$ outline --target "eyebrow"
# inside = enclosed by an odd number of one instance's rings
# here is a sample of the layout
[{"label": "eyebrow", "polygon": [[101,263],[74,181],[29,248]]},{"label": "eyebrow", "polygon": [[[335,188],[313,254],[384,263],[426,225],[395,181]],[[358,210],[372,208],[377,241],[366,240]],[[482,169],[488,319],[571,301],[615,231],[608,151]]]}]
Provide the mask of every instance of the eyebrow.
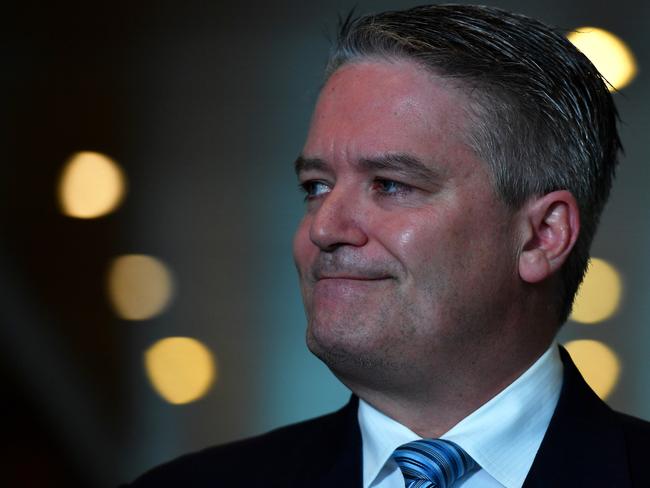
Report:
[{"label": "eyebrow", "polygon": [[[376,156],[360,159],[356,164],[362,169],[366,171],[373,171],[382,170],[392,172],[413,178],[419,181],[432,183],[437,181],[441,178],[439,172],[427,166],[418,158],[407,153],[387,153]],[[312,170],[317,171],[327,171],[331,168],[325,160],[318,158],[306,158],[300,154],[293,165],[297,176],[303,172]]]},{"label": "eyebrow", "polygon": [[389,153],[370,158],[362,158],[359,162],[360,166],[367,170],[385,170],[413,178],[419,181],[432,182],[439,180],[440,174],[433,169],[427,166],[418,158],[412,155],[405,153]]},{"label": "eyebrow", "polygon": [[324,160],[317,158],[307,158],[299,154],[294,164],[294,168],[296,175],[300,175],[300,173],[311,170],[320,171],[326,170],[330,167]]}]

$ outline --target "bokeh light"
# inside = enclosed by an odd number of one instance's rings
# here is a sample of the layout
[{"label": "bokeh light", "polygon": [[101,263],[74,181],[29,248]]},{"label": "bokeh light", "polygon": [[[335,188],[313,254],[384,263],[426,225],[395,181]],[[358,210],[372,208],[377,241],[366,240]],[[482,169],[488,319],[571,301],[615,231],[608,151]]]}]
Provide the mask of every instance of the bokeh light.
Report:
[{"label": "bokeh light", "polygon": [[568,342],[565,346],[577,367],[587,382],[600,398],[605,399],[609,396],[619,379],[621,367],[620,362],[616,354],[606,345],[598,341],[585,339],[583,340],[576,340]]},{"label": "bokeh light", "polygon": [[585,278],[578,291],[570,318],[577,322],[590,324],[605,320],[610,317],[618,310],[622,295],[622,280],[618,271],[610,264],[604,260],[596,258],[591,258]]},{"label": "bokeh light", "polygon": [[174,287],[172,275],[164,263],[153,257],[145,255],[134,254],[121,256],[113,259],[108,272],[108,292],[111,303],[115,311],[120,317],[130,320],[143,320],[151,318],[161,313],[170,302],[173,296]]},{"label": "bokeh light", "polygon": [[213,354],[205,345],[194,339],[186,337],[170,337],[158,341],[145,351],[144,357],[146,373],[154,389],[168,402],[174,404],[185,404],[196,400],[205,395],[216,379],[216,364]]},{"label": "bokeh light", "polygon": [[76,153],[67,161],[60,178],[58,192],[60,206],[63,213],[68,216],[85,219],[96,218],[107,214],[114,210],[123,200],[126,189],[126,180],[122,171],[117,163],[107,156],[96,152],[85,151]]},{"label": "bokeh light", "polygon": [[637,74],[637,65],[634,55],[625,42],[615,35],[603,29],[587,26],[578,28],[566,36],[579,50],[585,54],[609,83],[619,90],[629,84]]}]

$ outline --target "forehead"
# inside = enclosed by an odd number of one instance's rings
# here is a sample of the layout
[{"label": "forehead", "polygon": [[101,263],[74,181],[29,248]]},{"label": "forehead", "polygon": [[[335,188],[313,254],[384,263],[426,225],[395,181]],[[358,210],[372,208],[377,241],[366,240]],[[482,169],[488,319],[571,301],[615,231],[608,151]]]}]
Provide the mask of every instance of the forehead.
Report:
[{"label": "forehead", "polygon": [[333,73],[321,91],[314,113],[303,154],[315,157],[357,156],[362,157],[384,152],[418,153],[423,151],[437,153],[468,146],[463,143],[469,124],[466,99],[462,93],[448,81],[431,73],[413,62],[404,60],[390,61],[365,60],[346,64]]}]

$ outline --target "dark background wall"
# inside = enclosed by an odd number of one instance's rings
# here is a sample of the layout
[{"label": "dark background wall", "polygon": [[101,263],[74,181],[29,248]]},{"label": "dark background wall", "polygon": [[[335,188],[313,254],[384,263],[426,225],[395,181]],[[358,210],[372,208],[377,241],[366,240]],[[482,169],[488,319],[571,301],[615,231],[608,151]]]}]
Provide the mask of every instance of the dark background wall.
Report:
[{"label": "dark background wall", "polygon": [[[0,377],[4,388],[2,425],[8,434],[2,448],[2,467],[16,486],[112,486],[180,453],[246,436],[331,410],[342,404],[349,394],[303,346],[304,320],[290,253],[291,236],[303,210],[291,166],[301,147],[338,16],[356,4],[359,12],[409,7],[419,1],[250,1],[239,4],[216,1],[170,2],[27,2],[5,9],[0,37],[2,106],[0,208]],[[611,2],[501,1],[490,3],[537,17],[568,30],[586,24],[605,28],[624,38],[635,54],[641,70],[635,82],[615,96],[621,113],[626,154],[593,251],[615,265],[624,279],[623,307],[612,319],[596,326],[568,323],[559,339],[593,338],[609,345],[620,358],[623,373],[608,403],[636,415],[650,419],[649,321],[650,229],[648,156],[649,100],[646,66],[650,66],[650,3],[637,0]],[[190,336],[203,342],[217,358],[218,378],[205,397],[191,403],[173,406],[154,391],[145,373],[142,354],[150,345],[167,336]],[[61,215],[55,189],[64,164],[72,153],[83,150],[101,151],[118,161],[128,180],[127,198],[116,211],[100,219],[80,220]],[[106,295],[107,265],[116,255],[146,253],[164,261],[174,276],[175,297],[161,316],[138,322],[118,319]]]}]

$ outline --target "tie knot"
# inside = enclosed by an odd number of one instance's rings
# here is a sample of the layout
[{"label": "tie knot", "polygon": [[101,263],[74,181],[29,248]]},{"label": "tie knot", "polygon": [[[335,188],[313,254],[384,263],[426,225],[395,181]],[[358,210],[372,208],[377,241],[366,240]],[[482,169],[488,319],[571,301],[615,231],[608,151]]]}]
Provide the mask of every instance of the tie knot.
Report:
[{"label": "tie knot", "polygon": [[453,442],[441,439],[423,439],[405,444],[397,448],[392,455],[404,475],[406,488],[451,488],[457,479],[477,468],[477,463],[459,446]]}]

